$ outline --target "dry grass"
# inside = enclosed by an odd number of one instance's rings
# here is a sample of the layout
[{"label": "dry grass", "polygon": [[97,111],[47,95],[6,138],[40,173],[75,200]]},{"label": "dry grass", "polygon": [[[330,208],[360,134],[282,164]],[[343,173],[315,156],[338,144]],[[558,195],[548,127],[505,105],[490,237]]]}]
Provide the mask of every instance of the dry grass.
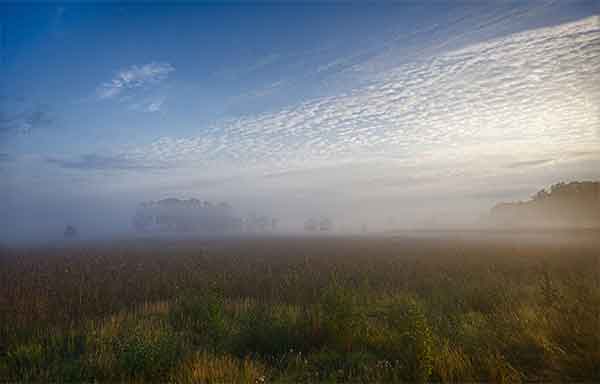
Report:
[{"label": "dry grass", "polygon": [[174,372],[171,378],[174,382],[181,383],[261,383],[265,381],[266,368],[263,365],[248,358],[238,359],[226,355],[222,356],[218,356],[205,352],[197,352],[181,364]]},{"label": "dry grass", "polygon": [[551,244],[429,239],[280,238],[239,240],[158,242],[145,245],[135,242],[81,247],[2,250],[0,256],[0,377],[7,381],[127,381],[228,382],[273,381],[303,382],[478,381],[600,381],[600,242],[565,241]]}]

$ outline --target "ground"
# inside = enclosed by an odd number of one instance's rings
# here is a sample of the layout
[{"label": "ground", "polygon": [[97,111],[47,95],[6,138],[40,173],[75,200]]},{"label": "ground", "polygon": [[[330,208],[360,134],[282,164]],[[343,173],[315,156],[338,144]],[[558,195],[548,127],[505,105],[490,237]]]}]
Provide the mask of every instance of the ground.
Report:
[{"label": "ground", "polygon": [[0,253],[0,376],[4,381],[61,381],[286,382],[495,381],[600,381],[600,239],[597,233],[506,234],[457,233],[394,234],[376,237],[293,237],[197,239],[141,239],[100,243],[82,243],[23,249],[2,249]]}]

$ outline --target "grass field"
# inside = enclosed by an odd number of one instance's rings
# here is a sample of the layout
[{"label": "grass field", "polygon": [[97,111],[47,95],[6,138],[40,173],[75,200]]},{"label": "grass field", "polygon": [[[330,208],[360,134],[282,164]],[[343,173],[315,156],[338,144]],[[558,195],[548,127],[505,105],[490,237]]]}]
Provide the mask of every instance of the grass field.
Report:
[{"label": "grass field", "polygon": [[535,381],[600,381],[600,242],[565,241],[553,243],[431,238],[321,238],[291,237],[285,238],[158,241],[151,240],[28,249],[5,249],[0,252],[0,374],[1,381],[72,382],[90,381],[173,382],[429,382],[483,381],[502,382]]}]

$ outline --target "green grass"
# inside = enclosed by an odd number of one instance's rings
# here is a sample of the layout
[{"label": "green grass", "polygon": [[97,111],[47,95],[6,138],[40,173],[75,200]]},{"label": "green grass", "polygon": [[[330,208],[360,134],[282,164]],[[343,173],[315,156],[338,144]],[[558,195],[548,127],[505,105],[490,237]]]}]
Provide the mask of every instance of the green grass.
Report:
[{"label": "green grass", "polygon": [[439,382],[600,381],[600,275],[597,244],[546,245],[429,240],[356,239],[267,239],[204,243],[182,242],[164,246],[132,244],[78,248],[4,250],[0,257],[0,380],[10,382],[228,382]]}]

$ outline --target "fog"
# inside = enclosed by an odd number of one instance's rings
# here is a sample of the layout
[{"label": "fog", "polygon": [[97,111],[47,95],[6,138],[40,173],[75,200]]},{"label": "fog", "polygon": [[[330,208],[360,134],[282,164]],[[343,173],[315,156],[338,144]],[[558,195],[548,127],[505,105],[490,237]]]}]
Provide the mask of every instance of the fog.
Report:
[{"label": "fog", "polygon": [[[325,184],[319,189],[314,182],[306,182],[307,188],[296,190],[288,186],[292,181],[269,183],[254,185],[248,181],[236,187],[236,180],[228,181],[226,185],[204,189],[203,193],[194,193],[188,190],[177,191],[171,188],[166,192],[143,188],[117,192],[101,191],[56,189],[41,196],[33,191],[10,191],[3,195],[3,201],[8,202],[2,209],[2,243],[22,245],[64,241],[63,233],[67,225],[76,226],[80,240],[104,240],[140,237],[140,233],[134,228],[133,220],[140,203],[168,198],[187,199],[194,198],[214,204],[225,202],[231,206],[233,216],[245,220],[253,216],[264,216],[277,219],[277,229],[265,231],[240,230],[233,233],[198,232],[184,233],[189,237],[202,237],[226,234],[230,236],[299,235],[341,235],[382,236],[402,232],[424,237],[423,230],[431,231],[430,235],[438,236],[445,231],[464,231],[465,235],[486,237],[490,234],[476,234],[472,231],[500,230],[503,237],[506,230],[515,229],[549,227],[575,228],[584,224],[584,220],[566,219],[553,226],[549,218],[541,217],[522,226],[518,222],[502,225],[500,229],[490,218],[491,210],[497,203],[526,200],[541,188],[549,185],[550,181],[540,177],[539,181],[535,180],[512,188],[492,187],[461,188],[439,182],[432,182],[417,186],[407,183],[393,189],[395,193],[390,197],[383,188],[369,189],[369,182],[351,183],[342,187]],[[307,232],[304,227],[307,220],[327,218],[332,221],[332,228],[325,232]],[[141,236],[163,236],[169,233],[146,233]],[[535,238],[545,238],[536,233]]]},{"label": "fog", "polygon": [[[306,234],[306,220],[328,218],[333,224],[326,234],[378,235],[392,231],[490,229],[489,212],[497,203],[526,200],[540,189],[561,181],[596,180],[600,177],[600,19],[598,6],[585,3],[559,4],[539,2],[510,8],[500,3],[486,10],[474,5],[443,10],[431,5],[431,16],[397,30],[398,20],[410,21],[414,6],[392,7],[380,26],[365,14],[363,37],[356,32],[354,45],[343,46],[344,36],[320,30],[334,25],[342,29],[352,24],[350,15],[312,29],[304,19],[289,27],[298,39],[260,32],[252,42],[239,31],[230,32],[261,54],[249,53],[245,47],[234,48],[233,55],[203,41],[202,56],[190,52],[196,43],[192,37],[181,40],[158,13],[142,12],[140,25],[129,25],[108,7],[98,10],[111,30],[104,36],[102,23],[79,26],[75,21],[89,10],[85,7],[40,7],[35,16],[47,21],[34,39],[22,34],[12,20],[2,17],[2,67],[0,103],[0,244],[33,244],[63,240],[66,225],[77,227],[80,239],[106,239],[140,236],[131,224],[140,203],[170,198],[229,203],[236,218],[263,216],[277,219],[278,225],[269,234]],[[108,55],[90,64],[88,73],[70,52],[89,53],[96,42]],[[180,32],[197,32],[193,17],[204,17],[201,9],[191,8],[188,15],[181,14]],[[158,41],[156,50],[144,43],[137,47],[121,45],[120,28],[143,41]],[[327,40],[323,46],[300,39],[304,30],[314,41]],[[77,37],[76,28],[86,28],[90,41]],[[25,8],[12,7],[6,15],[27,13]],[[120,13],[142,11],[134,7]]]}]

